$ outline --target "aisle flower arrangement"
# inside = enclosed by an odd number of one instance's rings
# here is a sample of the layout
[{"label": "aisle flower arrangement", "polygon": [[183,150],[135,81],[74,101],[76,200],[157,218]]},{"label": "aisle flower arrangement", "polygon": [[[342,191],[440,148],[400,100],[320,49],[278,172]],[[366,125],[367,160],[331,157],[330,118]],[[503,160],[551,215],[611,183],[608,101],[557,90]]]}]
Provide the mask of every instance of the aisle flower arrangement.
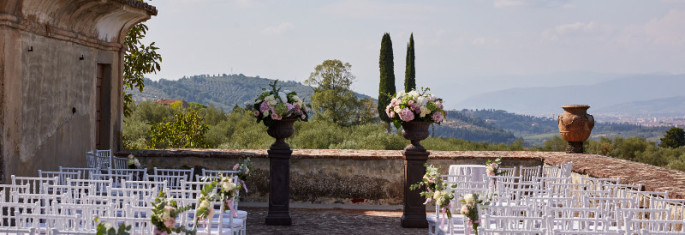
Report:
[{"label": "aisle flower arrangement", "polygon": [[234,201],[238,195],[239,191],[241,188],[241,184],[233,181],[232,177],[229,176],[225,177],[220,174],[217,178],[213,179],[210,183],[204,185],[199,196],[196,211],[196,225],[200,222],[206,222],[207,219],[212,217],[215,213],[213,206],[213,202],[219,201],[224,204],[224,211],[230,208],[232,216],[237,217],[237,212],[234,207]]},{"label": "aisle flower arrangement", "polygon": [[443,109],[442,99],[435,97],[431,94],[427,93],[430,89],[424,89],[420,92],[413,90],[407,93],[401,91],[394,96],[394,97],[386,107],[385,111],[387,115],[393,122],[396,128],[400,127],[402,122],[421,121],[425,121],[439,124],[445,120],[446,113]]},{"label": "aisle flower arrangement", "polygon": [[93,220],[97,223],[96,228],[96,235],[129,235],[132,227],[131,225],[127,225],[122,223],[118,228],[116,228],[109,223],[105,222],[99,222],[99,218],[97,217]]},{"label": "aisle flower arrangement", "polygon": [[176,226],[176,217],[181,213],[190,209],[190,206],[178,207],[177,202],[166,197],[166,195],[164,192],[160,191],[158,195],[155,199],[155,201],[152,205],[152,209],[151,222],[155,228],[154,229],[154,234],[159,235],[167,235],[173,232],[178,233],[184,232],[186,234],[195,234],[195,231],[191,230],[187,230],[184,226]]},{"label": "aisle flower arrangement", "polygon": [[255,118],[256,117],[258,122],[263,121],[265,125],[269,127],[273,125],[274,121],[286,119],[294,119],[304,121],[308,120],[307,108],[305,107],[303,99],[297,96],[296,92],[285,90],[281,91],[281,88],[277,88],[276,85],[277,81],[270,84],[271,90],[262,89],[265,90],[256,98],[253,105]]},{"label": "aisle flower arrangement", "polygon": [[129,154],[127,164],[129,169],[138,169],[143,168],[140,166],[142,166],[138,159],[132,154]]},{"label": "aisle flower arrangement", "polygon": [[466,235],[470,234],[471,230],[474,230],[474,234],[478,235],[478,227],[480,223],[478,209],[478,205],[483,203],[483,201],[479,199],[479,194],[465,194],[460,201],[462,208],[460,209],[460,213],[465,216],[468,220],[468,226],[467,224]]},{"label": "aisle flower arrangement", "polygon": [[236,163],[233,168],[234,171],[238,171],[237,175],[238,177],[238,182],[246,193],[248,192],[247,186],[246,186],[245,182],[249,176],[250,174],[250,169],[252,166],[250,159],[251,158],[247,158],[240,163]]},{"label": "aisle flower arrangement", "polygon": [[[446,214],[447,219],[452,217],[451,211],[449,209],[450,203],[454,198],[454,192],[453,188],[456,188],[456,185],[450,185],[442,180],[440,176],[439,169],[431,165],[425,164],[426,169],[426,173],[423,177],[421,182],[411,185],[410,188],[411,190],[415,190],[425,186],[426,191],[423,191],[419,194],[427,200],[423,204],[429,203],[433,201],[439,206],[441,213]],[[440,222],[444,224],[444,220]]]},{"label": "aisle flower arrangement", "polygon": [[486,168],[486,172],[488,176],[498,176],[503,174],[507,172],[505,171],[500,171],[501,161],[502,161],[501,157],[499,157],[493,161],[489,160],[487,160],[485,164]]}]

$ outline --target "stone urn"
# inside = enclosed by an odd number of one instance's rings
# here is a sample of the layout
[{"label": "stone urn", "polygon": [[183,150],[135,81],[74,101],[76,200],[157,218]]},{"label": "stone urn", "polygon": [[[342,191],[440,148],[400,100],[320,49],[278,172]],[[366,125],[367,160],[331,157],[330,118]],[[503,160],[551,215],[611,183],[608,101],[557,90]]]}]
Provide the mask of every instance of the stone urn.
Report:
[{"label": "stone urn", "polygon": [[289,137],[294,133],[293,124],[298,119],[286,119],[282,120],[274,120],[267,130],[268,134],[276,139],[267,152],[269,161],[269,208],[267,216],[265,219],[265,224],[270,225],[278,225],[291,226],[292,220],[289,211],[290,161],[292,151],[289,145],[283,140]]},{"label": "stone urn", "polygon": [[420,141],[426,139],[429,135],[428,129],[433,122],[413,121],[410,122],[402,122],[403,129],[401,133],[405,139],[410,140],[411,144],[405,147],[405,151],[418,151],[422,152],[427,150],[424,147],[420,145]]},{"label": "stone urn", "polygon": [[425,169],[424,165],[428,159],[429,153],[424,147],[420,145],[420,141],[426,139],[429,135],[428,129],[432,122],[411,121],[402,123],[402,136],[412,142],[406,146],[403,153],[404,157],[404,197],[403,214],[401,218],[401,226],[407,228],[424,228],[429,227],[426,218],[426,206],[422,203],[426,200],[420,196],[420,190],[411,190],[410,186],[421,181],[425,173]]},{"label": "stone urn", "polygon": [[584,153],[583,142],[588,139],[594,126],[594,119],[592,115],[587,114],[587,110],[591,107],[587,105],[565,105],[561,107],[566,111],[558,116],[558,126],[561,137],[568,142],[566,153]]},{"label": "stone urn", "polygon": [[271,145],[271,149],[274,149],[275,146],[277,150],[278,149],[282,149],[287,146],[287,149],[289,149],[289,144],[285,143],[284,139],[290,137],[294,132],[293,126],[294,122],[298,119],[285,119],[281,120],[273,120],[273,125],[267,128],[267,133],[272,137],[277,140]]}]

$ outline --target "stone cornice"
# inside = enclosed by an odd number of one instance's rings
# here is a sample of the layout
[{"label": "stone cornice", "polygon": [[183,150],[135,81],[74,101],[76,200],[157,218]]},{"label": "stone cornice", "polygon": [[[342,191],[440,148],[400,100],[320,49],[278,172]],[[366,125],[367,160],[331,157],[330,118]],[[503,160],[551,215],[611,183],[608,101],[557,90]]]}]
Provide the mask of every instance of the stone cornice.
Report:
[{"label": "stone cornice", "polygon": [[153,15],[157,14],[156,8],[136,0],[52,0],[48,1],[40,0],[8,0],[15,2],[7,5],[13,6],[18,5],[19,7],[8,9],[0,9],[0,27],[8,27],[42,36],[63,40],[103,50],[117,51],[121,49],[126,35],[132,26],[148,19]]}]

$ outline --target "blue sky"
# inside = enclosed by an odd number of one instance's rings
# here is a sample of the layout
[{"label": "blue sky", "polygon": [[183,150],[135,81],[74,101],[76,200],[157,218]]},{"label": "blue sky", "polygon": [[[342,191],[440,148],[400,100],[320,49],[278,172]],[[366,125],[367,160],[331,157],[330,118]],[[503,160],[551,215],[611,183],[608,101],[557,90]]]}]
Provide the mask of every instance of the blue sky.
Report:
[{"label": "blue sky", "polygon": [[352,73],[357,76],[353,90],[377,97],[379,76],[378,59],[382,34],[389,32],[393,42],[397,89],[403,89],[406,49],[410,33],[415,33],[417,86],[430,87],[436,95],[458,101],[486,91],[534,85],[553,86],[571,84],[568,78],[578,73],[588,74],[685,73],[685,0],[452,0],[416,1],[344,0],[340,1],[210,0],[155,0],[150,3],[158,7],[159,14],[150,20],[147,40],[157,42],[163,56],[162,71],[148,76],[154,79],[178,79],[184,75],[234,73],[285,80],[304,81],[317,65],[328,59],[338,59],[352,64]]}]

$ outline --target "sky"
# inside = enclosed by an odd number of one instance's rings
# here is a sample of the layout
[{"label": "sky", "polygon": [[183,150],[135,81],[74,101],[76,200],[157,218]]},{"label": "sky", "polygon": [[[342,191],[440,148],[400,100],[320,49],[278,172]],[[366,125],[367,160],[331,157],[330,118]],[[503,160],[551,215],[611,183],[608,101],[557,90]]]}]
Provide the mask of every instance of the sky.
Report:
[{"label": "sky", "polygon": [[[380,0],[303,1],[249,0],[154,0],[150,3],[158,8],[159,14],[148,21],[149,30],[145,41],[156,42],[163,57],[161,72],[147,76],[154,80],[161,79],[176,80],[185,75],[210,74],[242,74],[272,79],[302,81],[307,79],[317,65],[328,59],[336,59],[350,63],[356,79],[351,87],[355,91],[377,98],[379,79],[378,61],[382,35],[387,32],[392,37],[397,90],[403,90],[406,50],[410,34],[414,34],[415,43],[417,87],[429,87],[434,95],[454,102],[485,92],[516,87],[569,85],[578,82],[591,82],[594,77],[619,74],[685,74],[685,0],[428,0],[424,1]],[[586,80],[573,81],[576,76]]]}]

